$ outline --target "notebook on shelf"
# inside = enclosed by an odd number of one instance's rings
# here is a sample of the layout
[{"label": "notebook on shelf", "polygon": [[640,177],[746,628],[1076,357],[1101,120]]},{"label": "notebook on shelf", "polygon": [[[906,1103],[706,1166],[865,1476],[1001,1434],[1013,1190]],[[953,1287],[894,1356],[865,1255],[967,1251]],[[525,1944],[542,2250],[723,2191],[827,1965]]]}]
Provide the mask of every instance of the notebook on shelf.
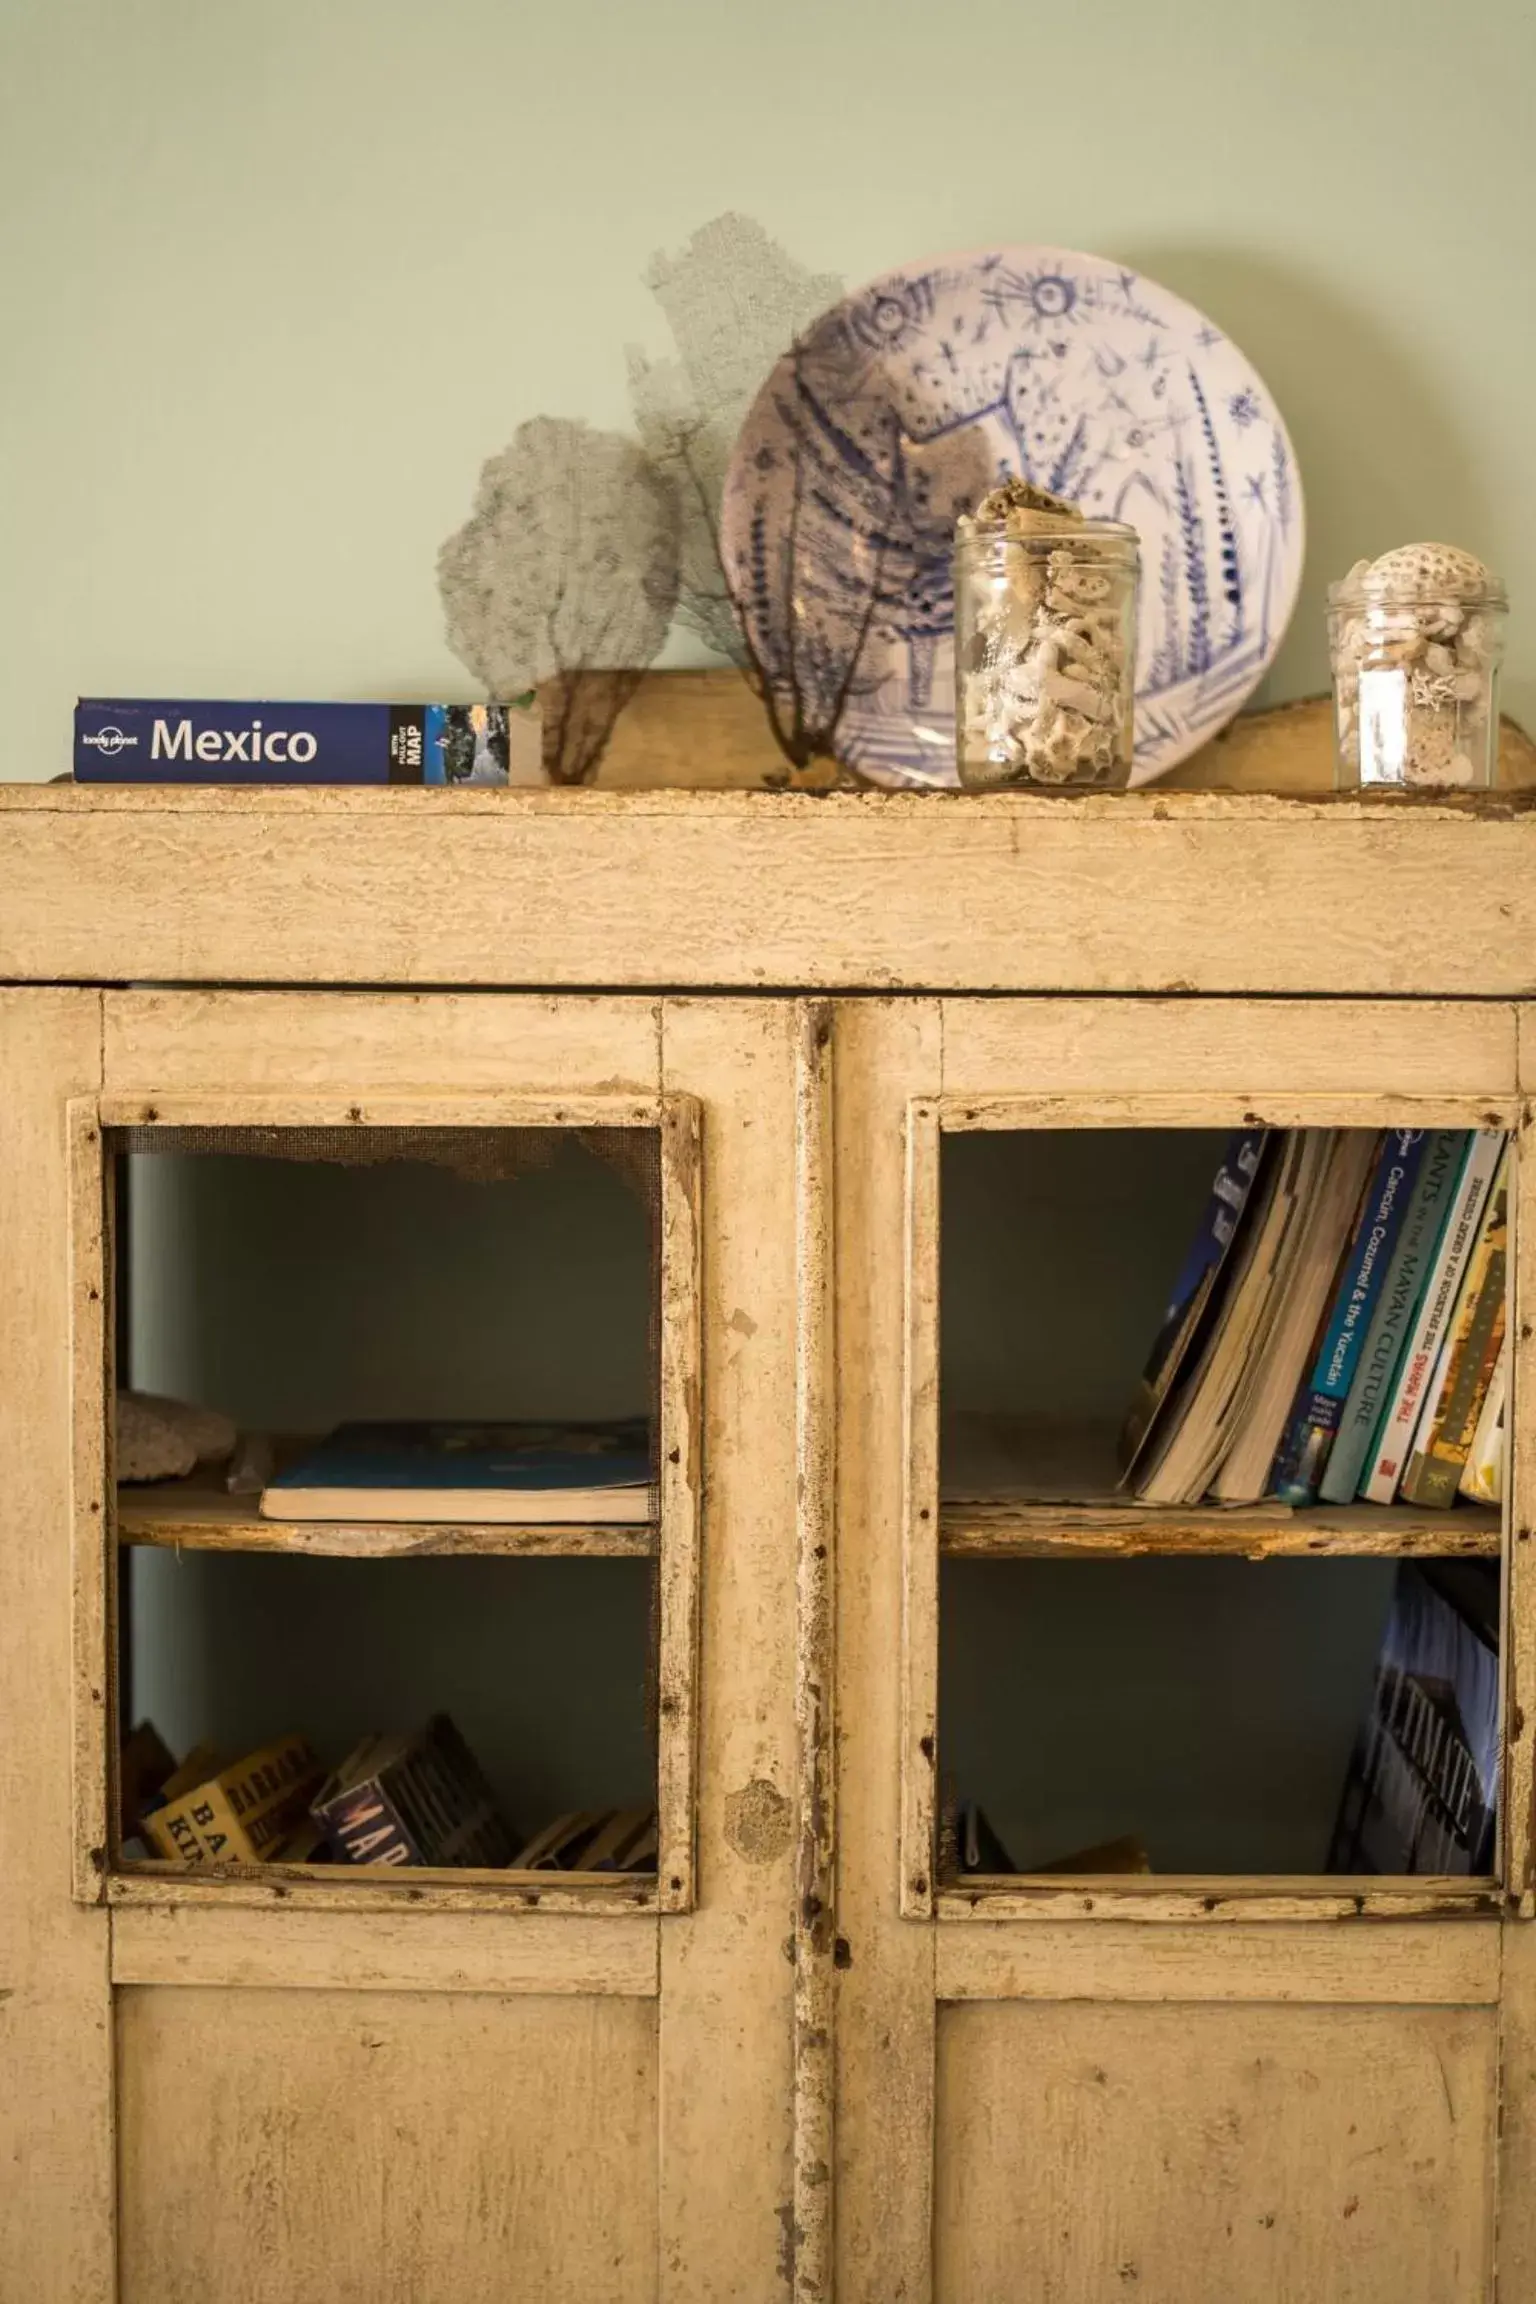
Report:
[{"label": "notebook on shelf", "polygon": [[648,1430],[643,1420],[588,1424],[435,1422],[348,1423],[306,1452],[268,1483],[259,1500],[262,1517],[289,1521],[474,1522],[505,1525],[601,1524],[644,1525],[656,1516],[656,1497]]}]

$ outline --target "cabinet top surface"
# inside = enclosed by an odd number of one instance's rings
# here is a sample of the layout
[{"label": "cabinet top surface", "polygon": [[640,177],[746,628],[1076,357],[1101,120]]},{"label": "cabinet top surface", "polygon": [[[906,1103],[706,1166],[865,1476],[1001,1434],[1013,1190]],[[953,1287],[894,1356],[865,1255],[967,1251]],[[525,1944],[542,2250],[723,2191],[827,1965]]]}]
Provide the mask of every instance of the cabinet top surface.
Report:
[{"label": "cabinet top surface", "polygon": [[542,820],[617,826],[656,816],[698,828],[741,823],[779,830],[825,820],[908,827],[932,825],[939,811],[954,822],[997,822],[1242,824],[1268,821],[1413,825],[1507,822],[1536,815],[1536,786],[1469,793],[1192,791],[1153,784],[1129,791],[1032,789],[974,793],[946,790],[783,791],[757,788],[685,789],[534,788],[530,789],[161,784],[98,785],[57,782],[0,782],[0,819],[40,813],[118,819],[170,814],[218,821],[229,815],[287,820],[325,817],[414,825],[464,815],[508,829]]},{"label": "cabinet top surface", "polygon": [[1206,792],[963,795],[590,790],[533,792],[78,786],[0,784],[0,980],[646,988],[1376,993],[1511,997],[1536,985],[1536,793],[1416,799]]}]

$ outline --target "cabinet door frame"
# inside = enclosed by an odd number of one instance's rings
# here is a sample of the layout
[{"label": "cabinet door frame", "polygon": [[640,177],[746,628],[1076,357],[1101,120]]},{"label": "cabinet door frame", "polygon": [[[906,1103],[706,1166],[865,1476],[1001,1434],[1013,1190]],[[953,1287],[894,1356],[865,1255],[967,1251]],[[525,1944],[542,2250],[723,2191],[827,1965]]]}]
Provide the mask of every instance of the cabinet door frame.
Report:
[{"label": "cabinet door frame", "polygon": [[[75,1313],[74,1400],[76,1692],[74,1858],[78,1900],[165,1905],[229,1900],[229,1891],[269,1902],[278,1886],[292,1909],[325,1908],[359,1890],[389,1909],[451,1911],[492,1904],[586,1915],[691,1910],[695,1895],[694,1823],[699,1559],[700,1112],[696,1097],[680,1093],[383,1094],[348,1081],[325,1094],[209,1089],[167,1092],[149,1085],[121,1087],[70,1103],[71,1271]],[[165,1862],[113,1863],[118,1539],[112,1473],[112,1134],[131,1129],[139,1139],[180,1131],[349,1130],[648,1130],[658,1137],[658,1403],[657,1874],[655,1887],[603,1878],[552,1882],[490,1872],[427,1870],[399,1883],[377,1868],[363,1884],[336,1866],[282,1865],[215,1879]]]},{"label": "cabinet door frame", "polygon": [[[934,1879],[938,1737],[938,1617],[942,1522],[940,1501],[938,1319],[940,1292],[939,1191],[943,1139],[947,1133],[1112,1128],[1232,1130],[1246,1126],[1374,1129],[1383,1126],[1504,1128],[1519,1138],[1521,1102],[1508,1092],[1393,1095],[1393,1093],[1266,1094],[1258,1101],[1237,1092],[944,1095],[910,1100],[907,1110],[906,1385],[901,1901],[907,1918],[1157,1920],[1203,1922],[1496,1915],[1504,1911],[1504,1882],[1523,1878],[1529,1832],[1528,1803],[1505,1802],[1500,1816],[1500,1864],[1492,1879],[1330,1880],[1324,1876],[1180,1877],[1138,1884],[1109,1877],[1024,1876],[1013,1886],[945,1887]],[[1408,1549],[1386,1524],[1330,1548],[1390,1557]],[[1285,1529],[1255,1537],[1253,1549],[1285,1550]],[[1506,1719],[1506,1782],[1521,1740]],[[1509,1558],[1510,1502],[1505,1499],[1501,1552]],[[1506,1578],[1506,1642],[1515,1617],[1510,1579]]]}]

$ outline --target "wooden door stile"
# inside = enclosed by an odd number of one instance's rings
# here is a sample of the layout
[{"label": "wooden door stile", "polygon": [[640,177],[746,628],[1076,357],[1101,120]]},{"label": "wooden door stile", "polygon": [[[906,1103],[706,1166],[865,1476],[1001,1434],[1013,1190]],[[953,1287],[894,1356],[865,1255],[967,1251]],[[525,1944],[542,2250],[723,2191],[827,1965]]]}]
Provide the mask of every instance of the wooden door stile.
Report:
[{"label": "wooden door stile", "polygon": [[[100,1267],[101,1207],[73,1205],[81,1171],[68,1160],[70,1102],[99,1090],[102,1004],[94,990],[0,990],[0,1598],[0,1679],[8,1717],[0,1749],[0,1839],[6,1851],[0,1915],[0,2159],[8,2173],[0,2189],[0,2284],[8,2295],[106,2304],[116,2293],[114,2085],[106,1909],[74,1901],[87,1868],[93,1897],[101,1878],[87,1851],[102,1844],[99,1810],[76,1811],[84,1774],[76,1764],[79,1740],[93,1749],[110,1696],[100,1668],[89,1686],[80,1686],[81,1638],[91,1624],[95,1590],[76,1591],[76,1436],[82,1432],[76,1383],[101,1385],[102,1306],[76,1296]],[[84,1242],[81,1263],[72,1275],[68,1247],[72,1232]]]},{"label": "wooden door stile", "polygon": [[903,1918],[902,1818],[905,1459],[909,1393],[906,1347],[909,1300],[901,1250],[909,1203],[906,1114],[913,1101],[937,1099],[942,1084],[941,1007],[931,1000],[873,997],[839,1007],[836,1030],[838,1577],[839,1932],[846,1946],[837,1985],[837,2304],[924,2304],[931,2294],[935,2044],[934,1927]]}]

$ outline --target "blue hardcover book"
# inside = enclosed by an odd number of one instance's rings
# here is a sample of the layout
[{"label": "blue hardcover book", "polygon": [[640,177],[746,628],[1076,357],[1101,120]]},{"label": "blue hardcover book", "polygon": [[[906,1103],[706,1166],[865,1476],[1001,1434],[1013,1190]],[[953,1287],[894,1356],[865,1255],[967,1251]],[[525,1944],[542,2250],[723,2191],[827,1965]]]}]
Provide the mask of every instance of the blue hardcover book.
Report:
[{"label": "blue hardcover book", "polygon": [[1414,1323],[1469,1142],[1468,1130],[1441,1130],[1427,1133],[1418,1174],[1355,1363],[1355,1370],[1319,1486],[1320,1500],[1341,1505],[1354,1499],[1373,1462],[1375,1436],[1392,1400],[1397,1372]]},{"label": "blue hardcover book", "polygon": [[75,712],[74,774],[77,781],[106,783],[293,784],[379,785],[396,783],[504,786],[511,778],[513,754],[537,753],[536,721],[526,703],[461,705],[82,699]]},{"label": "blue hardcover book", "polygon": [[579,1424],[419,1422],[346,1424],[267,1483],[259,1507],[266,1518],[297,1521],[455,1522],[524,1525],[587,1523],[643,1525],[655,1517],[656,1505],[648,1430],[643,1421]]},{"label": "blue hardcover book", "polygon": [[1425,1131],[1392,1130],[1385,1136],[1322,1328],[1313,1365],[1301,1386],[1271,1474],[1271,1491],[1284,1502],[1299,1507],[1313,1504],[1353,1380],[1355,1367],[1417,1177],[1424,1150]]}]

